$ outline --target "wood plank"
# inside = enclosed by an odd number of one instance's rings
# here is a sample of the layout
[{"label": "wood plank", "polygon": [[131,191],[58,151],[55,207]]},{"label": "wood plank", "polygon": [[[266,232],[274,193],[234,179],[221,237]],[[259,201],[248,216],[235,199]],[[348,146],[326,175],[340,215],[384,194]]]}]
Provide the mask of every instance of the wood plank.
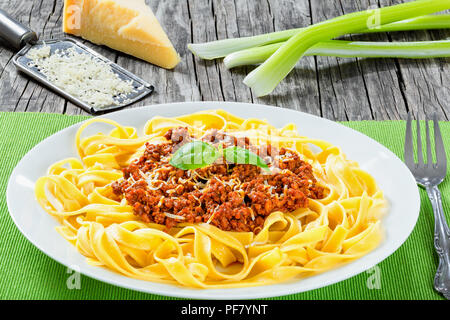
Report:
[{"label": "wood plank", "polygon": [[[341,119],[353,120],[372,119],[381,119],[400,118],[395,107],[399,104],[403,103],[401,93],[391,69],[396,67],[394,63],[386,59],[374,63],[367,59],[324,57],[317,57],[318,75],[324,117],[336,120]],[[322,21],[348,13],[363,10],[374,4],[367,1],[352,2],[348,1],[335,1],[331,4],[325,1],[311,1],[312,14],[314,23]],[[368,35],[362,39],[388,41],[385,35]]]},{"label": "wood plank", "polygon": [[194,73],[188,71],[193,69],[193,63],[191,54],[188,54],[187,49],[185,44],[190,41],[190,23],[188,18],[188,11],[187,2],[183,1],[172,2],[162,1],[151,2],[152,9],[157,17],[164,22],[163,26],[174,45],[181,58],[180,64],[173,70],[166,70],[150,64],[146,62],[119,52],[117,52],[118,56],[117,63],[126,69],[136,74],[155,86],[155,92],[149,96],[135,104],[133,107],[170,102],[189,101],[201,99],[199,90],[197,86]]},{"label": "wood plank", "polygon": [[[233,38],[242,36],[253,35],[253,31],[250,23],[251,19],[248,13],[246,1],[220,1],[214,0],[212,3],[212,15],[215,21],[214,25],[217,39],[222,39]],[[222,99],[226,101],[236,101],[253,102],[253,98],[250,89],[243,84],[243,80],[249,70],[248,68],[238,68],[230,71],[225,68],[221,60],[214,62],[220,77],[220,83],[221,87]],[[197,65],[200,60],[195,57]],[[257,6],[261,5],[258,2]]]},{"label": "wood plank", "polygon": [[[219,71],[217,67],[217,61],[210,61],[202,60],[192,57],[192,54],[188,50],[183,49],[187,58],[192,60],[192,68],[190,72],[194,73],[201,100],[208,101],[220,101],[224,99]],[[191,31],[189,42],[205,42],[212,41],[217,39],[216,32],[214,12],[214,6],[211,0],[200,0],[198,1],[187,1],[189,19],[191,24],[190,33]]]}]

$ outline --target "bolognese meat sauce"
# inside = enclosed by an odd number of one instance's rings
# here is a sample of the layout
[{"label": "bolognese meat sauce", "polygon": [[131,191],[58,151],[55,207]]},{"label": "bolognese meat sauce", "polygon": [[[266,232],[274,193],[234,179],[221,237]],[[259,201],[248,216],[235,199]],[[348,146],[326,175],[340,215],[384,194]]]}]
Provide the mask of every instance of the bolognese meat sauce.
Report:
[{"label": "bolognese meat sauce", "polygon": [[119,197],[124,197],[133,208],[134,212],[145,222],[153,222],[170,228],[181,222],[194,223],[209,223],[225,231],[251,231],[257,233],[262,227],[266,217],[275,211],[289,212],[308,206],[308,198],[319,199],[323,197],[324,189],[319,186],[313,174],[311,165],[301,160],[297,153],[283,148],[279,150],[269,145],[259,147],[251,145],[248,138],[240,138],[215,130],[208,131],[201,139],[216,146],[221,145],[225,148],[231,146],[238,146],[249,149],[263,158],[271,168],[277,168],[269,175],[257,166],[248,164],[231,164],[224,161],[197,170],[181,170],[169,164],[172,154],[182,145],[193,140],[187,129],[181,127],[167,131],[165,136],[167,143],[154,144],[148,143],[142,156],[123,169],[124,178],[112,184],[113,191]]}]

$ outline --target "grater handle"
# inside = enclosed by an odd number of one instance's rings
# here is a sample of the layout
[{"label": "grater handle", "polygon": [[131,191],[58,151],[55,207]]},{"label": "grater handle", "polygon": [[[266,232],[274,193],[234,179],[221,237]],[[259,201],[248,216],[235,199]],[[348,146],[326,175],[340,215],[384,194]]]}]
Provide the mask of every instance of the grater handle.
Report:
[{"label": "grater handle", "polygon": [[0,9],[0,36],[8,45],[17,50],[21,49],[25,44],[36,42],[38,38],[37,34],[29,28],[23,25],[19,22],[13,18],[9,16],[6,12]]}]

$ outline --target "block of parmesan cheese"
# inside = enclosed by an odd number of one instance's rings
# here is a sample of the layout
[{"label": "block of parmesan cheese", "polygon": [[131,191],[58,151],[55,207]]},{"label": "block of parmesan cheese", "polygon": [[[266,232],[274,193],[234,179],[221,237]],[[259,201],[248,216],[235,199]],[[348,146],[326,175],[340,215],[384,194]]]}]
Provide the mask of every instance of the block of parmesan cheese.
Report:
[{"label": "block of parmesan cheese", "polygon": [[150,7],[145,4],[145,0],[64,0],[63,32],[78,36],[97,44],[104,45],[134,56],[159,66],[169,69],[174,68],[180,60],[178,55],[169,39],[153,13]]}]

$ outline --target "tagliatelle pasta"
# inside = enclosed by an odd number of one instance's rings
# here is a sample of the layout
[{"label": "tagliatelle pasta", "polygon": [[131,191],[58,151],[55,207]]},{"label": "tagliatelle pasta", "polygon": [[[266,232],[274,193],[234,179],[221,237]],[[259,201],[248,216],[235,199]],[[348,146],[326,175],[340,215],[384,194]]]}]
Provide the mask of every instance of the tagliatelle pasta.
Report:
[{"label": "tagliatelle pasta", "polygon": [[[274,127],[264,120],[239,118],[223,110],[210,110],[173,118],[155,117],[146,122],[143,135],[139,137],[136,128],[122,126],[112,120],[95,118],[84,123],[77,132],[75,141],[80,159],[72,158],[57,162],[48,169],[48,174],[37,180],[35,190],[36,198],[45,211],[58,219],[61,224],[56,230],[85,256],[89,264],[108,268],[131,278],[198,288],[228,288],[266,285],[313,275],[361,257],[377,247],[382,239],[381,219],[388,205],[374,179],[355,162],[347,159],[340,148],[324,141],[301,136],[294,124],[289,124],[280,129]],[[144,153],[146,143],[155,144],[167,142],[165,135],[170,128],[185,127],[192,136],[200,137],[213,128],[238,137],[246,137],[256,146],[269,144],[295,151],[311,166],[317,183],[326,191],[321,199],[308,199],[307,206],[290,212],[273,211],[267,216],[258,232],[225,231],[209,223],[188,223],[181,221],[169,230],[162,224],[141,220],[126,199],[117,197],[110,185],[124,177],[122,170]],[[99,122],[114,127],[108,134],[100,133],[86,137],[82,136],[85,128]]]}]

